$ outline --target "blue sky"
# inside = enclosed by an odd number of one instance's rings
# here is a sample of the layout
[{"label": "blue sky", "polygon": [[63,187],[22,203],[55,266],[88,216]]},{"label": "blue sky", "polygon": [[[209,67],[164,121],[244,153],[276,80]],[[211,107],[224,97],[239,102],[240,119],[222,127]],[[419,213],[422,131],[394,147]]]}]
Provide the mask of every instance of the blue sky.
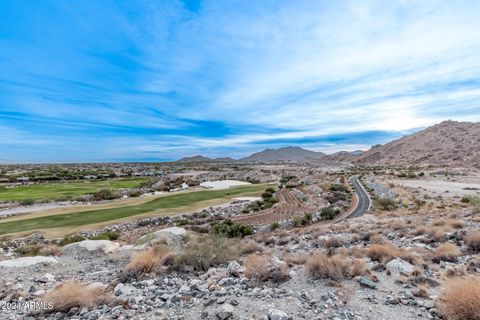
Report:
[{"label": "blue sky", "polygon": [[0,162],[146,161],[167,160],[199,154],[215,157],[227,156],[241,157],[264,148],[294,145],[329,153],[341,150],[367,149],[372,144],[382,143],[443,120],[480,121],[480,1],[278,1],[87,1],[5,0],[0,2]]}]

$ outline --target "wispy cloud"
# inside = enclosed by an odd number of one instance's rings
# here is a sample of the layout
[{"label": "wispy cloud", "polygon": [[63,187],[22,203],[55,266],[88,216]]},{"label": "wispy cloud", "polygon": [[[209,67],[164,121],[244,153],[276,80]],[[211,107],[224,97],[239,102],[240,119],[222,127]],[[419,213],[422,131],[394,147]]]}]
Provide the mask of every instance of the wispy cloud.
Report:
[{"label": "wispy cloud", "polygon": [[242,156],[263,147],[297,144],[323,151],[354,150],[399,137],[414,128],[420,128],[448,119],[480,121],[479,97],[480,93],[480,5],[477,1],[446,2],[424,1],[268,1],[249,3],[230,1],[180,1],[162,2],[145,0],[126,4],[110,1],[71,4],[67,2],[45,1],[41,6],[31,2],[4,1],[0,16],[0,155],[9,161],[88,161],[142,159],[169,159],[200,153],[215,156]]}]

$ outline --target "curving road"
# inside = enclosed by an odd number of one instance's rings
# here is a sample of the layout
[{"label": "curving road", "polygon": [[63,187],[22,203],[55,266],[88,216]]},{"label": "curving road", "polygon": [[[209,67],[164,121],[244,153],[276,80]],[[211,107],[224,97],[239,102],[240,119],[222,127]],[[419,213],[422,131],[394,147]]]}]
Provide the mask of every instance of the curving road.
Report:
[{"label": "curving road", "polygon": [[341,221],[345,219],[348,219],[361,216],[365,213],[365,211],[369,210],[371,203],[371,201],[368,195],[363,186],[360,182],[356,176],[355,176],[351,178],[351,181],[355,188],[355,192],[356,192],[358,198],[358,202],[356,206],[351,212],[337,220],[333,222],[335,223]]}]

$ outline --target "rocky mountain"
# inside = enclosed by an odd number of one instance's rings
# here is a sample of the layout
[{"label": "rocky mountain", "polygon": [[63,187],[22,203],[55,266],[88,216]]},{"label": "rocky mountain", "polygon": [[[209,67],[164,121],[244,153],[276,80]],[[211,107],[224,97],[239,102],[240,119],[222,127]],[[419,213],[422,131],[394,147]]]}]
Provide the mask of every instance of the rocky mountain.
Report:
[{"label": "rocky mountain", "polygon": [[301,161],[316,160],[321,158],[325,156],[325,154],[321,152],[317,152],[309,150],[304,149],[299,147],[283,147],[285,148],[273,149],[266,149],[263,151],[255,153],[245,158],[241,159],[241,161],[250,162],[264,162],[287,161]]},{"label": "rocky mountain", "polygon": [[373,165],[393,165],[406,166],[410,165],[425,166],[450,166],[452,165],[480,167],[480,123],[459,122],[449,120],[440,123],[416,133],[391,142],[384,145],[378,145],[374,146],[355,160],[357,163]]}]

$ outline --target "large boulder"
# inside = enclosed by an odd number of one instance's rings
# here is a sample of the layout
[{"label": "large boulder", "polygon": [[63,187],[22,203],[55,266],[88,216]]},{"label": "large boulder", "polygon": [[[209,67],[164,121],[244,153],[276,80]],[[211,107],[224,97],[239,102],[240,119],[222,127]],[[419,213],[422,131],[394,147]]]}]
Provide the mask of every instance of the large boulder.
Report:
[{"label": "large boulder", "polygon": [[109,240],[86,240],[74,243],[64,246],[62,252],[67,255],[75,255],[79,253],[92,252],[97,252],[110,253],[116,250],[120,247],[120,244]]},{"label": "large boulder", "polygon": [[281,310],[275,309],[274,310],[273,308],[268,310],[268,319],[271,320],[289,320],[290,318],[288,315],[288,314]]},{"label": "large boulder", "polygon": [[169,227],[171,228],[162,229],[152,233],[145,235],[141,237],[137,240],[137,245],[152,244],[164,244],[170,246],[181,245],[185,240],[187,235],[187,231],[183,228],[177,227]]},{"label": "large boulder", "polygon": [[387,263],[386,265],[386,269],[392,273],[390,274],[399,274],[401,273],[408,274],[412,273],[414,269],[413,265],[412,265],[406,261],[400,258],[395,258]]},{"label": "large boulder", "polygon": [[56,259],[52,257],[38,256],[33,256],[35,257],[24,257],[8,260],[6,260],[0,261],[0,267],[12,268],[21,267],[27,267],[32,266],[38,264],[53,263],[57,263],[57,259]]}]

